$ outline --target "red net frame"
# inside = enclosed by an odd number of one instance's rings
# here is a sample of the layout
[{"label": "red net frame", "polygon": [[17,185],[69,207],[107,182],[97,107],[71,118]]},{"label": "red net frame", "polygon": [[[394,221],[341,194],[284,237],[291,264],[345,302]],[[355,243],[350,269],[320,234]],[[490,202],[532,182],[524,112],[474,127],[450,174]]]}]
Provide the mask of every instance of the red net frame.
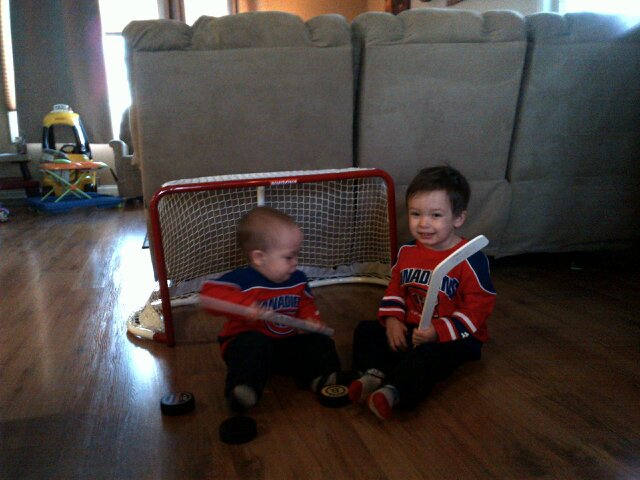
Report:
[{"label": "red net frame", "polygon": [[338,283],[360,282],[386,284],[390,276],[390,268],[397,258],[394,180],[384,171],[379,169],[350,168],[352,169],[264,173],[200,178],[167,183],[153,196],[149,212],[159,298],[164,329],[153,333],[152,339],[170,345],[176,344],[172,308],[179,304],[178,298],[194,294],[206,278],[213,278],[246,263],[235,241],[235,228],[241,216],[259,204],[269,205],[291,215],[301,227],[305,238],[299,260],[299,266],[309,277],[312,287]]}]

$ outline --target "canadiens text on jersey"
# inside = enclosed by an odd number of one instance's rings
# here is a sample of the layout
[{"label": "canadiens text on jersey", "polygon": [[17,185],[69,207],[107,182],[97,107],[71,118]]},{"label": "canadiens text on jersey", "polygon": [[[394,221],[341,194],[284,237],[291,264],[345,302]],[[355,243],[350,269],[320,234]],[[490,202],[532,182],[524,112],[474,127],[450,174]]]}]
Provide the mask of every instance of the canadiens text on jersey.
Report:
[{"label": "canadiens text on jersey", "polygon": [[440,262],[468,240],[463,240],[450,249],[442,251],[431,250],[414,241],[401,247],[396,264],[392,267],[392,278],[381,302],[378,312],[378,318],[382,323],[386,317],[394,317],[408,325],[418,325],[421,319],[422,309],[428,288],[439,288],[437,303],[432,319],[432,323],[438,334],[440,343],[465,338],[471,335],[482,343],[488,339],[486,321],[494,308],[495,300],[495,291],[489,275],[489,262],[484,253],[478,252],[456,266],[445,276],[441,284],[436,286],[430,285],[430,279],[432,272]]},{"label": "canadiens text on jersey", "polygon": [[[277,283],[272,282],[250,266],[233,270],[216,280],[208,281],[203,285],[200,294],[247,306],[257,303],[267,307],[279,313],[304,319],[321,320],[305,274],[298,270],[285,282]],[[280,338],[298,333],[295,328],[277,323],[264,320],[251,321],[222,312],[210,311],[213,313],[225,315],[228,319],[225,323],[220,334],[221,346],[224,352],[225,342],[232,337],[246,331],[255,330],[274,338]]]}]

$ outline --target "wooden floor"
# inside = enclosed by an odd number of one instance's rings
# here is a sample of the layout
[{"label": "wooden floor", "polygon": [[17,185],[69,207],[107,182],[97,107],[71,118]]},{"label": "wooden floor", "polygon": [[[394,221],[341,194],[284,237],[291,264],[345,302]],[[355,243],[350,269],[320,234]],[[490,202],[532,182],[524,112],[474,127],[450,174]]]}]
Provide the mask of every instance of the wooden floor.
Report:
[{"label": "wooden floor", "polygon": [[[309,392],[297,390],[289,378],[273,377],[260,404],[251,413],[258,423],[258,438],[243,446],[227,446],[218,439],[218,425],[230,415],[223,400],[222,385],[225,371],[214,336],[221,323],[192,310],[178,316],[178,346],[171,348],[127,335],[124,319],[145,301],[153,286],[148,250],[141,250],[145,231],[142,208],[130,205],[123,209],[78,211],[64,214],[36,214],[13,205],[11,221],[0,225],[0,479],[99,478],[130,479],[420,479],[626,479],[640,478],[640,309],[638,262],[630,255],[593,254],[524,256],[493,261],[492,270],[499,301],[490,322],[491,340],[485,347],[483,361],[465,365],[415,411],[398,413],[392,421],[380,422],[367,410],[354,406],[334,410],[321,406]],[[373,318],[382,289],[370,286],[339,286],[316,289],[321,314],[337,329],[336,340],[345,368],[350,366],[350,334],[358,321]],[[163,395],[174,390],[193,391],[197,401],[196,411],[181,417],[162,417],[158,402]]]}]

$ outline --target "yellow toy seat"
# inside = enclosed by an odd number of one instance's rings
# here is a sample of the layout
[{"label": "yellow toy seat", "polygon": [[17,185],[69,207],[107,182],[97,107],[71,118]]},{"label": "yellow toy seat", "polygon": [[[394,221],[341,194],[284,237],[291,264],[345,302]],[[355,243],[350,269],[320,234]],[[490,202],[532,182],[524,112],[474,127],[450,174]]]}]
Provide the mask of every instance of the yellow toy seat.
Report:
[{"label": "yellow toy seat", "polygon": [[[72,110],[67,104],[56,104],[50,112],[43,118],[42,162],[60,162],[66,160],[70,163],[90,162],[92,158],[91,148],[83,125],[79,115]],[[82,169],[60,169],[61,177],[75,186],[75,190],[81,190],[85,192],[97,192],[97,186],[96,169],[80,168]],[[52,175],[45,175],[42,184],[42,191],[44,196],[54,195],[60,197],[64,192],[68,193],[66,185],[62,184],[60,180],[55,180]],[[59,139],[70,143],[64,143],[58,150],[56,142],[56,133]],[[54,171],[59,169],[44,169],[42,170]]]}]

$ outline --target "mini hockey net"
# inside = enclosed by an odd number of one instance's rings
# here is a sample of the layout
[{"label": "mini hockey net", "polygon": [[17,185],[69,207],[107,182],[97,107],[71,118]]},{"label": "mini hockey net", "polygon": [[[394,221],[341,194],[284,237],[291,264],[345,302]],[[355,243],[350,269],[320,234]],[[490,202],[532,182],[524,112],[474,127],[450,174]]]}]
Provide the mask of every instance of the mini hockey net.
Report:
[{"label": "mini hockey net", "polygon": [[258,205],[266,205],[285,212],[294,218],[305,236],[299,258],[299,268],[307,274],[312,287],[338,283],[359,282],[387,284],[390,276],[390,268],[396,253],[395,198],[393,183],[387,172],[376,169],[350,169],[284,172],[217,176],[167,182],[153,197],[150,208],[152,242],[158,285],[144,308],[128,318],[128,328],[133,334],[174,345],[172,307],[197,303],[197,295],[204,281],[214,278],[247,263],[236,242],[236,228],[241,217]]}]

